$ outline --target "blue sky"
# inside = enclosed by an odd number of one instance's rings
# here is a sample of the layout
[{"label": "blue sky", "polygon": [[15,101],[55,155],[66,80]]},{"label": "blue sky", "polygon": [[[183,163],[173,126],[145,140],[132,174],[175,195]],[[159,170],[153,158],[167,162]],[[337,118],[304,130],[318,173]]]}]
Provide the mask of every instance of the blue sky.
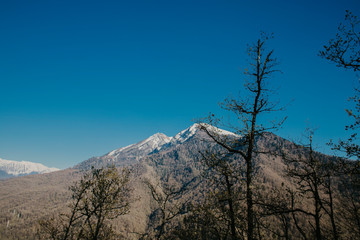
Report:
[{"label": "blue sky", "polygon": [[289,117],[278,134],[289,139],[298,139],[308,124],[318,129],[315,138],[318,149],[324,152],[329,152],[325,145],[330,139],[345,138],[344,126],[350,121],[343,109],[350,107],[347,100],[359,80],[355,73],[338,68],[317,56],[318,52],[329,39],[335,36],[339,23],[343,22],[346,8],[360,17],[360,4],[359,0],[331,1],[241,1],[71,1],[0,1],[0,89],[1,93],[0,110],[0,157],[5,159],[33,161],[60,168],[70,167],[93,156],[100,156],[114,149],[137,142],[157,132],[172,136],[191,125],[193,119],[204,117],[210,112],[222,114],[217,104],[228,96],[238,96],[243,83],[243,77],[240,69],[247,66],[246,46],[257,39],[262,31],[274,34],[275,38],[268,43],[268,48],[273,48],[280,62],[279,69],[284,73],[273,76],[272,83],[275,88],[279,88],[277,97],[282,105],[289,105],[282,115]]}]

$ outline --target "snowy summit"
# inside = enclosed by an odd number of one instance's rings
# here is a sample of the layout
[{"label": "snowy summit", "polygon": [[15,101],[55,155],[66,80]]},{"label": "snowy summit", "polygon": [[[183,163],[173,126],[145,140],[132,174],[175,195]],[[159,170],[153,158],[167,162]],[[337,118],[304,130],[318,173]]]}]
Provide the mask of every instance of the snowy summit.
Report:
[{"label": "snowy summit", "polygon": [[0,178],[4,178],[15,177],[33,174],[39,174],[52,172],[60,170],[61,169],[47,167],[42,164],[25,161],[19,161],[7,160],[0,158]]}]

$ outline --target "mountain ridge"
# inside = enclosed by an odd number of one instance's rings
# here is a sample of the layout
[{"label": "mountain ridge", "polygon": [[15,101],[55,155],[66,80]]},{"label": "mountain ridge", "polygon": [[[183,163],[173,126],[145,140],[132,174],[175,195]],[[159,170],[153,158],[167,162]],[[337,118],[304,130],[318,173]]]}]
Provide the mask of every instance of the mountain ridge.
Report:
[{"label": "mountain ridge", "polygon": [[60,170],[61,169],[50,167],[48,167],[40,163],[36,163],[27,161],[20,161],[8,160],[0,158],[0,179],[23,176],[27,175],[38,174],[48,173]]},{"label": "mountain ridge", "polygon": [[104,155],[96,157],[93,157],[78,164],[73,167],[76,169],[88,169],[92,166],[97,167],[110,164],[114,164],[118,166],[129,165],[138,162],[143,158],[155,152],[162,151],[169,147],[177,144],[181,144],[185,142],[196,134],[199,130],[197,122],[191,126],[181,131],[173,137],[169,137],[162,133],[156,133],[145,139],[136,143],[110,151]]},{"label": "mountain ridge", "polygon": [[[4,180],[0,189],[0,238],[2,239],[1,233],[7,231],[15,236],[29,236],[33,234],[31,227],[35,221],[45,217],[49,217],[53,214],[57,215],[65,209],[72,195],[67,189],[81,178],[82,174],[93,167],[98,168],[114,165],[118,167],[127,167],[131,173],[131,183],[133,199],[131,210],[129,214],[114,220],[113,223],[124,236],[123,239],[138,240],[139,236],[133,233],[143,233],[147,231],[153,218],[149,216],[157,216],[157,203],[152,197],[146,182],[150,182],[156,186],[167,186],[178,188],[190,182],[192,190],[186,193],[177,200],[182,201],[199,201],[205,197],[209,189],[202,180],[202,175],[204,168],[202,162],[203,154],[224,152],[224,150],[209,137],[206,132],[199,129],[199,124],[195,124],[181,131],[173,137],[169,137],[161,133],[157,133],[137,143],[116,149],[98,157],[94,157],[79,163],[75,167],[53,173],[21,177]],[[267,155],[260,154],[255,160],[257,165],[258,177],[262,184],[265,184],[264,188],[271,186],[280,186],[287,181],[282,173],[285,166],[280,155]],[[292,150],[297,149],[294,143],[272,133],[264,133],[256,139],[256,145],[259,151],[275,152],[280,148]],[[222,140],[230,140],[229,144],[236,143],[239,135],[208,125],[201,125],[209,128],[209,130]],[[229,158],[241,164],[242,159],[237,155],[228,155]],[[14,212],[19,213],[23,217],[14,217]],[[10,228],[7,228],[7,223],[10,219]]]}]

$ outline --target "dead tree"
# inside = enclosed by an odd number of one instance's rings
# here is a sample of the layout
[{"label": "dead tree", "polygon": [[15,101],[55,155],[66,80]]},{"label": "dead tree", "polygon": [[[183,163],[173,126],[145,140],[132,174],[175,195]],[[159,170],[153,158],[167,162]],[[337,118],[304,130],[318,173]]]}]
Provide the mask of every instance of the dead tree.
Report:
[{"label": "dead tree", "polygon": [[[210,126],[218,126],[221,122],[212,114],[206,119],[208,124],[200,124],[200,129],[206,132],[211,139],[229,153],[237,155],[245,165],[244,173],[246,210],[246,234],[248,240],[253,240],[255,237],[254,233],[255,231],[254,191],[254,179],[255,159],[262,152],[257,149],[255,141],[257,137],[261,136],[264,132],[276,129],[284,121],[280,121],[266,125],[262,125],[259,118],[270,112],[276,111],[276,104],[270,98],[272,91],[268,86],[273,74],[279,70],[274,69],[278,64],[277,59],[273,57],[273,50],[266,52],[265,44],[268,38],[263,36],[247,49],[250,59],[250,67],[245,69],[244,73],[246,77],[244,85],[247,95],[242,96],[240,100],[233,98],[228,98],[220,107],[235,114],[240,125],[233,128],[235,133],[241,136],[241,138],[230,140],[225,136]],[[237,239],[235,235],[233,239]]]},{"label": "dead tree", "polygon": [[80,181],[70,187],[72,194],[73,203],[70,206],[70,214],[63,213],[56,217],[40,221],[39,238],[58,240],[83,239],[90,239],[94,240],[101,239],[116,239],[116,235],[113,231],[111,226],[107,221],[128,213],[130,204],[130,196],[131,190],[129,186],[129,172],[126,168],[120,171],[114,167],[95,169],[94,167],[90,172],[85,174]]}]

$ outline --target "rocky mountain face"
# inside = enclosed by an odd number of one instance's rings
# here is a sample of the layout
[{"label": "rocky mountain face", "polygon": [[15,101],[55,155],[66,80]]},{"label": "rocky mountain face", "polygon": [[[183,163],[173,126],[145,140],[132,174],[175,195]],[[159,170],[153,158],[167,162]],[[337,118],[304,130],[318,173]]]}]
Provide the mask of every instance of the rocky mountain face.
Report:
[{"label": "rocky mountain face", "polygon": [[[179,152],[187,152],[191,155],[195,155],[199,158],[199,151],[207,146],[211,141],[204,132],[199,129],[199,124],[195,124],[190,127],[180,132],[173,137],[169,137],[162,133],[157,133],[144,140],[134,144],[114,150],[100,157],[93,157],[73,167],[76,169],[88,170],[92,167],[100,167],[109,165],[124,166],[131,165],[146,161],[147,158],[152,158],[175,149],[183,149]],[[210,130],[220,136],[231,137],[239,137],[236,134],[210,126],[208,126]],[[203,140],[204,142],[200,144],[199,140]],[[190,141],[196,138],[196,142]]]},{"label": "rocky mountain face", "polygon": [[16,161],[1,159],[0,157],[0,179],[22,176],[36,174],[48,173],[60,170],[61,169],[47,167],[42,164],[25,161]]},{"label": "rocky mountain face", "polygon": [[114,150],[100,157],[94,157],[87,160],[75,166],[74,168],[79,169],[89,169],[93,166],[94,167],[98,167],[111,164],[115,164],[117,166],[131,165],[132,164],[137,163],[144,157],[152,153],[153,151],[158,150],[164,145],[170,142],[171,138],[166,136],[166,135],[161,133],[157,133],[142,141],[131,145]]}]

